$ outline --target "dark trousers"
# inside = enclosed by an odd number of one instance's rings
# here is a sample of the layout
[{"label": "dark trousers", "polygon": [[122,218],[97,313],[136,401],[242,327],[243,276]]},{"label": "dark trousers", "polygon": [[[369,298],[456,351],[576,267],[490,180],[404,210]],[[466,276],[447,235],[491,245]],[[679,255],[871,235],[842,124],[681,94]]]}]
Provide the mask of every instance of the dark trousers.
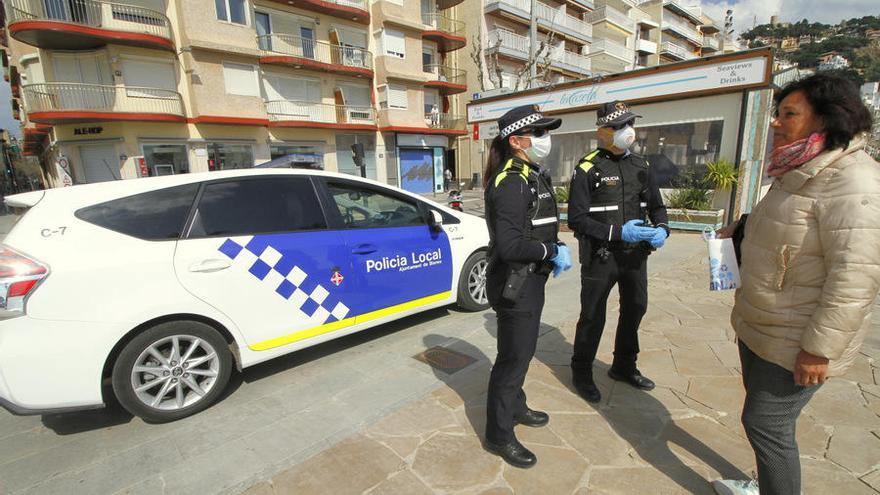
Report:
[{"label": "dark trousers", "polygon": [[597,353],[606,320],[607,299],[613,287],[617,284],[620,297],[620,310],[615,341],[613,368],[621,373],[628,374],[636,369],[636,361],[639,350],[637,331],[647,308],[648,299],[646,262],[648,254],[643,248],[612,250],[605,260],[596,255],[596,250],[589,247],[591,243],[581,241],[583,252],[581,258],[581,309],[576,331],[572,361],[573,371],[581,377],[592,377],[592,365]]},{"label": "dark trousers", "polygon": [[739,340],[739,349],[742,366],[742,372],[746,395],[742,418],[742,422],[749,441],[755,451],[759,486],[761,495],[801,495],[801,473],[798,446],[796,440],[796,422],[802,410],[818,389],[818,385],[806,387],[795,384],[793,373],[782,367],[763,359],[750,350],[743,342]]},{"label": "dark trousers", "polygon": [[491,372],[488,388],[486,438],[491,443],[502,444],[514,439],[515,420],[527,410],[526,396],[522,388],[530,362],[535,353],[542,310],[544,303],[544,289],[547,279],[546,275],[532,274],[524,285],[519,298],[514,304],[500,304],[495,307],[497,322],[497,356]]}]

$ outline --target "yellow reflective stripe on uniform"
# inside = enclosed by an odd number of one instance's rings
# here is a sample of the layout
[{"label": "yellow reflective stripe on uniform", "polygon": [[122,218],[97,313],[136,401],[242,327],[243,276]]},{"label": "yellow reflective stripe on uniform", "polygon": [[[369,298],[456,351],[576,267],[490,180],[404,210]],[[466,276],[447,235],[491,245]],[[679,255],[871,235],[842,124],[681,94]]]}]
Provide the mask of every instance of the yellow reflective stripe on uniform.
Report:
[{"label": "yellow reflective stripe on uniform", "polygon": [[591,161],[599,152],[598,148],[582,159],[578,167],[586,173],[594,165]]},{"label": "yellow reflective stripe on uniform", "polygon": [[[500,173],[496,176],[495,185],[496,188],[504,178],[508,175],[509,171],[512,167],[513,163],[513,159],[509,159]],[[522,167],[518,175],[519,175],[527,182],[529,173],[526,167]]]}]

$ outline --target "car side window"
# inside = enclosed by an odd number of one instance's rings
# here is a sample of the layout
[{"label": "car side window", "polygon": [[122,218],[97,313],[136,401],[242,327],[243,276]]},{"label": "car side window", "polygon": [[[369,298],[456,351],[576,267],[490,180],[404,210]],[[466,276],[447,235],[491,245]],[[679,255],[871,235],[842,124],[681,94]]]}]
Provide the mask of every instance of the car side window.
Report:
[{"label": "car side window", "polygon": [[425,221],[415,201],[408,201],[392,195],[383,193],[371,188],[349,184],[329,183],[328,190],[342,218],[344,225],[349,228],[365,228],[398,227],[424,225]]},{"label": "car side window", "polygon": [[109,201],[77,210],[74,215],[80,219],[107,229],[142,239],[156,241],[178,239],[182,233],[183,228],[199,187],[198,183],[189,184],[161,189]]},{"label": "car side window", "polygon": [[220,236],[229,236],[264,233],[318,230],[325,229],[327,225],[316,193],[310,179],[306,177],[268,177],[255,179],[249,178],[208,183],[204,186],[188,237],[193,238]]}]

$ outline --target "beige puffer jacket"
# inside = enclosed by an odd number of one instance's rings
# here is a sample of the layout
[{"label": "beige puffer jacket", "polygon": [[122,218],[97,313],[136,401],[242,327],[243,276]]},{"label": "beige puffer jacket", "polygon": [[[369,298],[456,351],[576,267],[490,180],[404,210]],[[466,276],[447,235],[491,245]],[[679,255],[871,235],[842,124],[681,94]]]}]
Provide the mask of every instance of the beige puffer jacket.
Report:
[{"label": "beige puffer jacket", "polygon": [[871,321],[870,311],[880,288],[880,166],[864,150],[864,140],[856,137],[846,150],[826,151],[807,163],[775,180],[769,191],[748,217],[742,247],[742,287],[737,291],[731,321],[738,337],[761,358],[793,371],[796,358],[801,349],[815,355],[830,358],[828,376],[843,374],[852,363]]}]

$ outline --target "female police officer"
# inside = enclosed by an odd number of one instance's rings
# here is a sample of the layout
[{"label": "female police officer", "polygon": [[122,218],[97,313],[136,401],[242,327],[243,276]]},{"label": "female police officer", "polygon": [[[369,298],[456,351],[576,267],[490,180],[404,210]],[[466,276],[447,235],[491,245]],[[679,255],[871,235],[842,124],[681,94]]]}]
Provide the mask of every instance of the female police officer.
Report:
[{"label": "female police officer", "polygon": [[544,298],[544,286],[551,271],[556,275],[572,266],[568,248],[558,241],[557,210],[549,178],[537,164],[549,154],[551,143],[548,131],[560,127],[560,119],[544,118],[533,105],[513,108],[499,119],[499,135],[493,140],[484,180],[487,225],[490,233],[489,264],[487,271],[487,295],[497,317],[498,354],[490,376],[487,408],[486,449],[500,456],[511,465],[525,468],[536,464],[536,456],[517,441],[513,429],[515,423],[535,427],[546,425],[550,418],[546,413],[529,409],[522,387],[529,364],[535,352]]}]

